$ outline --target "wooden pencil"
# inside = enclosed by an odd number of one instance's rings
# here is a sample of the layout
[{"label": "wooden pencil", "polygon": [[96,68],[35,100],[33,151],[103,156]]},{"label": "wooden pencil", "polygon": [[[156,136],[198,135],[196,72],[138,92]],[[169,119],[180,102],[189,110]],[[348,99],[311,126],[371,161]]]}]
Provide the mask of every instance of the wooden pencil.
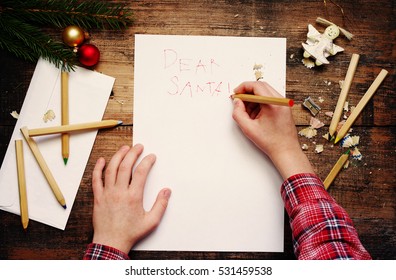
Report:
[{"label": "wooden pencil", "polygon": [[[61,124],[64,125],[68,125],[69,123],[69,85],[68,87],[69,73],[67,72],[62,70],[61,73]],[[66,165],[68,160],[70,151],[69,144],[69,134],[64,132],[61,136],[62,148],[62,155],[64,162],[65,166]]]},{"label": "wooden pencil", "polygon": [[25,169],[24,164],[23,141],[21,140],[15,140],[16,161],[17,165],[17,170],[18,184],[19,192],[20,210],[20,214],[22,226],[25,231],[26,231],[29,221],[28,207],[26,187]]},{"label": "wooden pencil", "polygon": [[242,100],[243,101],[256,103],[265,104],[278,105],[283,106],[287,106],[291,107],[294,105],[294,101],[292,99],[275,97],[260,96],[251,94],[234,94],[230,96],[232,99],[237,98]]},{"label": "wooden pencil", "polygon": [[359,115],[368,102],[374,94],[388,73],[388,71],[384,69],[382,69],[367,91],[359,102],[356,107],[341,128],[337,133],[336,137],[335,142],[336,143],[342,139],[347,133],[353,124],[356,119]]},{"label": "wooden pencil", "polygon": [[324,183],[325,189],[327,190],[338,174],[342,168],[345,164],[348,159],[349,155],[349,151],[346,153],[342,154],[335,164],[330,172],[326,178],[323,183]]},{"label": "wooden pencil", "polygon": [[22,127],[20,130],[22,133],[27,143],[35,158],[45,177],[51,189],[59,203],[62,207],[66,209],[66,203],[63,195],[58,185],[41,153],[35,141],[30,137],[29,136],[27,127]]},{"label": "wooden pencil", "polygon": [[330,136],[333,136],[336,131],[339,122],[343,111],[344,104],[345,102],[352,83],[353,77],[355,73],[359,59],[360,56],[357,54],[353,54],[350,62],[342,88],[332,119],[329,128],[329,132]]},{"label": "wooden pencil", "polygon": [[91,130],[105,128],[109,128],[122,124],[122,121],[114,120],[102,120],[104,121],[93,122],[74,124],[65,125],[50,127],[43,128],[31,129],[28,130],[28,134],[30,137],[54,134],[64,133],[68,133],[80,131]]}]

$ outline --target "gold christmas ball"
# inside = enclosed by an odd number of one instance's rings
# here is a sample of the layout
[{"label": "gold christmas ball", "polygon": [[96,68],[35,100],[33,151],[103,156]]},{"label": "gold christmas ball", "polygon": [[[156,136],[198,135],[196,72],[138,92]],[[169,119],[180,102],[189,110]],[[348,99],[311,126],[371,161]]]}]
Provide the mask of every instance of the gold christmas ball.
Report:
[{"label": "gold christmas ball", "polygon": [[69,26],[65,28],[62,34],[62,36],[64,43],[71,47],[76,47],[80,45],[84,42],[85,38],[85,33],[80,27],[76,26]]}]

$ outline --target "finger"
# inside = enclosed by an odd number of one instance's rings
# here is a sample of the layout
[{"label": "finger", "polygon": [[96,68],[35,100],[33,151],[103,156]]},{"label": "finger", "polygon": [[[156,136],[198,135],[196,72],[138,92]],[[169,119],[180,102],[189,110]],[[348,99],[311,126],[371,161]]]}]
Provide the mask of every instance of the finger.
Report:
[{"label": "finger", "polygon": [[105,176],[105,186],[110,186],[108,187],[114,186],[116,182],[118,169],[121,162],[130,148],[129,146],[122,146],[113,156],[110,161],[106,169]]},{"label": "finger", "polygon": [[92,186],[94,197],[97,197],[101,195],[103,191],[103,182],[102,178],[103,170],[105,166],[105,162],[104,158],[99,158],[96,163],[92,173]]},{"label": "finger", "polygon": [[132,147],[124,157],[120,163],[118,169],[118,171],[116,181],[116,185],[128,187],[130,183],[132,174],[132,171],[133,167],[142,153],[144,148],[142,144],[136,144],[136,145]]},{"label": "finger", "polygon": [[170,196],[171,196],[171,190],[168,188],[163,188],[158,194],[156,200],[153,205],[151,209],[148,213],[148,218],[149,228],[153,229],[158,226],[167,208]]},{"label": "finger", "polygon": [[154,154],[150,154],[143,158],[141,162],[138,164],[133,173],[132,177],[131,186],[131,190],[136,197],[137,199],[141,200],[143,199],[143,195],[144,189],[148,175],[150,171],[156,160],[156,158]]},{"label": "finger", "polygon": [[232,116],[235,121],[238,125],[243,131],[248,127],[251,121],[251,119],[249,115],[246,111],[244,103],[239,99],[237,98],[233,100],[233,102],[234,106]]},{"label": "finger", "polygon": [[250,81],[248,82],[244,82],[241,84],[236,88],[234,90],[235,93],[249,93],[257,95],[266,96],[282,97],[274,88],[267,83],[266,82],[258,81],[252,82],[254,81]]},{"label": "finger", "polygon": [[261,87],[265,90],[268,95],[275,97],[283,97],[280,93],[269,84],[266,82],[260,82],[260,87]]},{"label": "finger", "polygon": [[253,93],[253,84],[257,82],[243,82],[234,89],[234,93],[243,94],[249,93]]}]

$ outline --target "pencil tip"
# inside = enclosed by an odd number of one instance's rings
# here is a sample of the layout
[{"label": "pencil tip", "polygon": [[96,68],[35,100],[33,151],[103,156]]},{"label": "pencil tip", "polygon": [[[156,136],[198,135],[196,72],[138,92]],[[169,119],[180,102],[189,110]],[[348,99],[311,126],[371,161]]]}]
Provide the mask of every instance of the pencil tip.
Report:
[{"label": "pencil tip", "polygon": [[66,205],[62,205],[62,206],[65,210],[67,207]]},{"label": "pencil tip", "polygon": [[293,107],[294,103],[294,100],[290,99],[289,102],[289,107]]},{"label": "pencil tip", "polygon": [[123,123],[123,121],[118,121],[118,125],[124,124]]},{"label": "pencil tip", "polygon": [[336,137],[334,143],[335,145],[340,139],[338,137]]},{"label": "pencil tip", "polygon": [[65,166],[66,164],[67,166],[68,158],[63,158]]}]

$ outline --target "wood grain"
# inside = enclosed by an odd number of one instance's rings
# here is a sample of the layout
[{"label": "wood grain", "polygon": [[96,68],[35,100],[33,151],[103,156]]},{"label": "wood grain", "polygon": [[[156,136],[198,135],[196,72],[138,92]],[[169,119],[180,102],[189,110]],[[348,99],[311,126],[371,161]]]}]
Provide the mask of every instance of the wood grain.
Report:
[{"label": "wood grain", "polygon": [[[19,217],[0,210],[0,259],[80,259],[92,236],[92,206],[91,173],[96,160],[102,156],[108,161],[121,144],[132,144],[133,108],[134,34],[166,34],[265,37],[287,37],[287,97],[294,99],[296,105],[292,108],[298,130],[308,126],[311,115],[301,104],[309,96],[323,108],[317,117],[326,124],[314,139],[300,138],[300,142],[308,144],[309,148],[305,151],[319,177],[324,179],[343,151],[338,145],[332,145],[321,137],[328,129],[331,119],[323,113],[334,110],[340,93],[339,81],[344,79],[352,53],[360,53],[360,60],[347,99],[351,105],[356,105],[382,68],[389,71],[388,76],[353,125],[353,134],[360,136],[359,150],[364,154],[362,160],[352,162],[349,168],[341,171],[329,189],[330,194],[347,210],[355,225],[363,244],[375,259],[396,259],[396,204],[395,147],[396,143],[395,64],[395,37],[394,22],[395,6],[393,1],[348,0],[340,2],[344,12],[328,1],[326,7],[323,1],[279,1],[233,0],[208,1],[204,0],[172,1],[159,0],[141,1],[118,1],[128,3],[133,10],[135,21],[127,31],[109,31],[91,30],[91,42],[101,50],[101,58],[96,70],[115,77],[116,81],[103,119],[123,120],[124,125],[112,130],[99,131],[88,163],[65,232],[30,220],[27,234],[21,229]],[[0,163],[3,159],[16,121],[9,115],[13,110],[20,111],[35,65],[15,58],[4,51],[0,51],[0,102]],[[302,65],[302,42],[306,41],[307,25],[311,22],[320,32],[325,29],[314,21],[319,16],[340,25],[355,35],[351,41],[341,36],[334,41],[346,50],[330,58],[330,64],[323,67],[308,69]],[[290,228],[285,218],[285,253],[211,252],[132,252],[131,257],[135,259],[294,259]],[[314,142],[325,145],[322,154],[316,154]],[[54,30],[52,35],[60,37],[60,31]]]}]

